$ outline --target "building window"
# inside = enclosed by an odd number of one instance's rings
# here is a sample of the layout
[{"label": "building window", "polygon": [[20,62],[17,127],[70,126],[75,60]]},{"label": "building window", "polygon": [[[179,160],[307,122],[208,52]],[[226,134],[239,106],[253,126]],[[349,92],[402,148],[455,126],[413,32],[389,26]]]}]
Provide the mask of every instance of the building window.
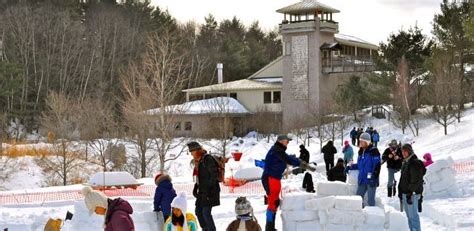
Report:
[{"label": "building window", "polygon": [[237,93],[231,93],[230,92],[229,97],[236,99],[237,99]]},{"label": "building window", "polygon": [[185,123],[185,128],[184,126],[185,131],[191,131],[192,129],[192,122],[188,121],[186,122]]},{"label": "building window", "polygon": [[268,104],[272,103],[271,97],[271,93],[273,92],[264,92],[264,104]]},{"label": "building window", "polygon": [[273,103],[281,103],[281,92],[279,91],[274,91],[273,94]]},{"label": "building window", "polygon": [[175,125],[175,131],[181,131],[181,122],[176,122]]}]

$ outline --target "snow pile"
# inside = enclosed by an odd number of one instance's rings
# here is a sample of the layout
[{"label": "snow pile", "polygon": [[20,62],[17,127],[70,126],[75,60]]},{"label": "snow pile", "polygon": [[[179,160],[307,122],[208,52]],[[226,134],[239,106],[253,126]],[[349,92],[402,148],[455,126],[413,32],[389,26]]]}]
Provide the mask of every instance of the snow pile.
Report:
[{"label": "snow pile", "polygon": [[234,174],[234,178],[239,179],[252,180],[256,180],[261,178],[263,171],[263,169],[258,167],[247,167],[249,168],[244,168],[237,170]]},{"label": "snow pile", "polygon": [[132,185],[136,185],[140,183],[129,173],[127,172],[98,172],[88,181],[89,185],[94,186],[119,186]]},{"label": "snow pile", "polygon": [[449,158],[441,159],[436,161],[431,165],[427,167],[427,171],[424,177],[425,184],[424,187],[424,196],[428,197],[439,196],[457,196],[461,193],[456,183],[456,172],[453,167],[454,161],[451,157],[447,157]]}]

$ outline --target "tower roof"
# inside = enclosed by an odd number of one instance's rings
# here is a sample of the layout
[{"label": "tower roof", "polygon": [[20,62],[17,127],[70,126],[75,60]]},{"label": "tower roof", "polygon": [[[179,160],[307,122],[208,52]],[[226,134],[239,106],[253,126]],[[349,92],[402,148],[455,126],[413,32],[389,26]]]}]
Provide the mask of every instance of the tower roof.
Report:
[{"label": "tower roof", "polygon": [[319,2],[316,0],[301,0],[301,1],[291,5],[282,8],[277,10],[278,13],[296,14],[300,14],[313,13],[318,10],[323,12],[332,13],[339,13],[340,11],[336,9],[324,4]]}]

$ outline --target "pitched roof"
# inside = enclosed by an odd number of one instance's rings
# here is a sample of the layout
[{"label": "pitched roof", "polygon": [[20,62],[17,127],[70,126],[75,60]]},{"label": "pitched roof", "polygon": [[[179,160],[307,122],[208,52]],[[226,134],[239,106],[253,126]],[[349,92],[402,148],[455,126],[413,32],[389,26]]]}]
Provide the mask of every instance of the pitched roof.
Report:
[{"label": "pitched roof", "polygon": [[[233,98],[229,97],[217,97],[215,98],[192,101],[181,104],[175,105],[166,106],[164,111],[168,113],[183,115],[190,115],[213,114],[249,114],[250,112],[237,100]],[[161,108],[149,109],[149,110],[145,112],[150,115],[155,115],[161,113]]]},{"label": "pitched roof", "polygon": [[367,41],[354,36],[343,34],[335,34],[335,40],[343,44],[351,45],[360,47],[365,48],[377,50],[378,48],[378,46]]},{"label": "pitched roof", "polygon": [[281,83],[253,80],[255,79],[241,79],[243,80],[238,80],[230,82],[225,82],[220,84],[216,84],[212,85],[189,89],[183,90],[183,92],[191,92],[195,93],[202,92],[224,92],[242,90],[254,90],[277,89],[281,89]]},{"label": "pitched roof", "polygon": [[278,77],[282,77],[282,70],[281,72],[283,65],[283,56],[280,56],[250,76],[249,79],[269,78]]},{"label": "pitched roof", "polygon": [[282,8],[277,10],[278,13],[297,14],[313,13],[317,10],[318,10],[329,13],[339,13],[340,11],[327,5],[326,5],[315,0],[303,0],[301,1],[293,4]]}]

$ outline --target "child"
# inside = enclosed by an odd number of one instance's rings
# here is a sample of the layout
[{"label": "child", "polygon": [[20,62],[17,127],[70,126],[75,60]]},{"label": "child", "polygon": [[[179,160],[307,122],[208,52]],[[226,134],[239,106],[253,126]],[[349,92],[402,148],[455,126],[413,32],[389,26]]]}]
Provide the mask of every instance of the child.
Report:
[{"label": "child", "polygon": [[236,199],[235,203],[235,213],[237,214],[237,218],[229,224],[229,225],[226,230],[227,231],[261,231],[261,228],[257,221],[253,215],[253,209],[250,203],[246,198],[247,197],[240,197]]},{"label": "child", "polygon": [[176,193],[173,187],[170,176],[164,173],[159,173],[155,178],[155,183],[157,187],[155,191],[154,200],[154,212],[162,212],[163,216],[163,221],[167,220],[171,213],[171,204],[172,200],[176,197]]},{"label": "child", "polygon": [[329,171],[327,177],[329,182],[330,181],[337,181],[346,182],[346,178],[347,178],[344,164],[344,160],[341,158],[339,158],[335,167],[334,167]]},{"label": "child", "polygon": [[426,153],[423,155],[423,159],[426,161],[423,162],[425,167],[427,167],[434,163],[432,160],[432,157],[430,153]]},{"label": "child", "polygon": [[191,213],[187,213],[187,198],[185,192],[181,192],[178,196],[174,198],[171,204],[172,210],[171,216],[166,220],[163,231],[197,231],[198,227],[195,216]]},{"label": "child", "polygon": [[130,216],[133,212],[131,205],[125,200],[121,198],[111,199],[107,198],[102,192],[93,190],[91,187],[87,186],[82,189],[82,193],[84,196],[84,201],[88,209],[90,214],[96,213],[97,215],[101,215],[105,216],[105,231],[134,231],[134,224],[132,219]]}]

